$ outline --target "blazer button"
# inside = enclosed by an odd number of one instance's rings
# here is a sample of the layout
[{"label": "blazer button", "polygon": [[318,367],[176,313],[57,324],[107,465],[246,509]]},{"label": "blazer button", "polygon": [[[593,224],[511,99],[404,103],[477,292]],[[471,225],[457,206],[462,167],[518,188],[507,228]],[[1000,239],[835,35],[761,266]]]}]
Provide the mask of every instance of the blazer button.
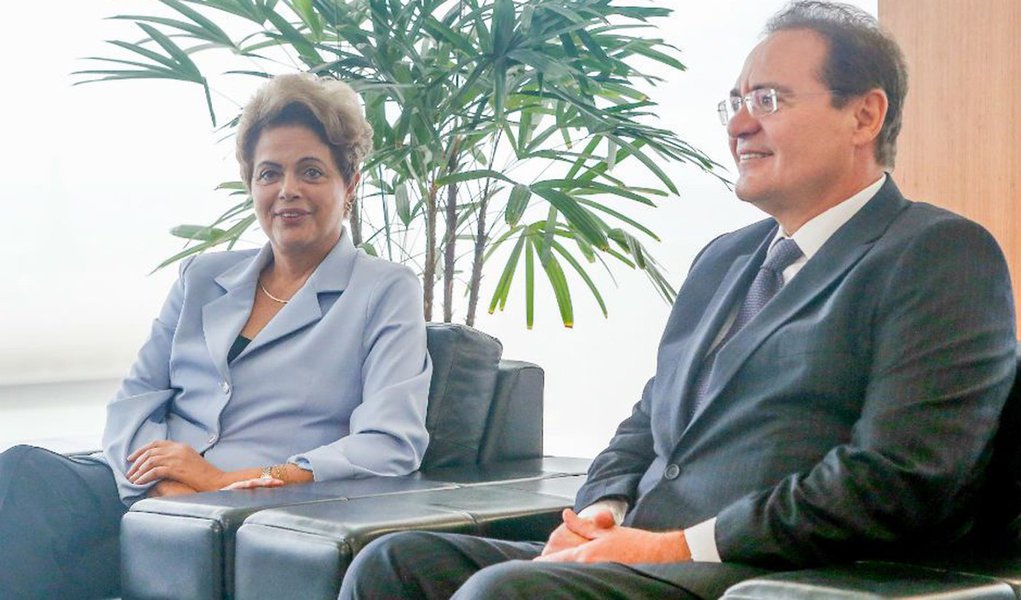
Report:
[{"label": "blazer button", "polygon": [[680,474],[681,469],[678,465],[674,464],[669,464],[666,468],[663,475],[665,479],[669,480],[673,480],[677,478]]},{"label": "blazer button", "polygon": [[222,381],[220,386],[223,393],[225,394],[229,394],[231,390],[231,388],[230,384],[226,381]]},{"label": "blazer button", "polygon": [[211,445],[216,443],[218,440],[218,436],[214,434],[215,435],[211,435],[207,440],[207,443]]}]

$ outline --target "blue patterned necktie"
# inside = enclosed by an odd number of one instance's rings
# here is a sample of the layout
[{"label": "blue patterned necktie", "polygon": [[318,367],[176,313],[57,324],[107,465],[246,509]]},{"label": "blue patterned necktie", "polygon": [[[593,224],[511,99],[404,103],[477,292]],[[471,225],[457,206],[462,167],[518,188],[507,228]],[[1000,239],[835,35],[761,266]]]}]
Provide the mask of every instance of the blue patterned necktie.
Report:
[{"label": "blue patterned necktie", "polygon": [[774,243],[768,251],[766,257],[735,316],[733,323],[725,335],[705,358],[694,387],[694,402],[689,403],[688,422],[704,403],[715,361],[718,351],[760,311],[784,284],[782,271],[799,259],[803,254],[796,242],[789,238],[782,238]]}]

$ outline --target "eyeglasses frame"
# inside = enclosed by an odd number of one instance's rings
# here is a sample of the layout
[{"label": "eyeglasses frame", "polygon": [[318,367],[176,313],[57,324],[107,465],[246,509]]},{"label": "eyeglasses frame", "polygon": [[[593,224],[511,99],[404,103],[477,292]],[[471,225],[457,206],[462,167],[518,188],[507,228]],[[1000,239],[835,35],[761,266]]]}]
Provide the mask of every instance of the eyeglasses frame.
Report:
[{"label": "eyeglasses frame", "polygon": [[[758,118],[775,113],[779,110],[779,102],[781,98],[803,97],[828,94],[843,95],[844,91],[836,89],[828,89],[824,91],[799,93],[791,92],[781,92],[772,87],[768,88],[757,88],[742,96],[731,96],[719,102],[717,106],[718,115],[723,126],[729,125],[729,121],[735,116],[740,109],[731,114],[731,103],[735,98],[739,98],[751,117]],[[764,92],[767,97],[772,98],[773,110],[764,110],[755,106],[755,96]]]}]

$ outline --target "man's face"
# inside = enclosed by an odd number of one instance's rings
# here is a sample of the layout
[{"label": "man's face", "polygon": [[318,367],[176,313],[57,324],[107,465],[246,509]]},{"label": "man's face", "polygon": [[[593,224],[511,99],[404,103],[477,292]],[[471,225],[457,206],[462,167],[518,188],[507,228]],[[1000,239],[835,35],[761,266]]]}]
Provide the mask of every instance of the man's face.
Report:
[{"label": "man's face", "polygon": [[748,55],[734,92],[742,96],[755,89],[774,88],[778,93],[778,111],[755,118],[743,107],[729,122],[727,127],[732,155],[736,162],[739,176],[736,183],[736,195],[777,218],[794,215],[793,222],[798,226],[805,221],[798,216],[811,216],[846,198],[856,191],[856,182],[849,184],[854,175],[855,143],[851,140],[855,123],[853,102],[839,110],[831,105],[832,96],[819,77],[827,52],[826,42],[819,35],[809,30],[789,30],[771,34]]}]

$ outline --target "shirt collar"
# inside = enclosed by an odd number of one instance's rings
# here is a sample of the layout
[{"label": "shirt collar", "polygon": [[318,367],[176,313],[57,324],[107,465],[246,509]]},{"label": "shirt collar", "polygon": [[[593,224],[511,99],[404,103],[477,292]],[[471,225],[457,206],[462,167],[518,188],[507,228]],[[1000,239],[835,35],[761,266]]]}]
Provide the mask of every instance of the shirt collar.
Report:
[{"label": "shirt collar", "polygon": [[879,179],[842,202],[830,208],[808,221],[793,234],[789,236],[784,233],[782,227],[779,228],[772,244],[783,237],[789,237],[797,243],[803,254],[803,258],[798,261],[802,264],[811,258],[837,230],[853,217],[867,202],[873,198],[885,182],[888,176],[885,172]]}]

